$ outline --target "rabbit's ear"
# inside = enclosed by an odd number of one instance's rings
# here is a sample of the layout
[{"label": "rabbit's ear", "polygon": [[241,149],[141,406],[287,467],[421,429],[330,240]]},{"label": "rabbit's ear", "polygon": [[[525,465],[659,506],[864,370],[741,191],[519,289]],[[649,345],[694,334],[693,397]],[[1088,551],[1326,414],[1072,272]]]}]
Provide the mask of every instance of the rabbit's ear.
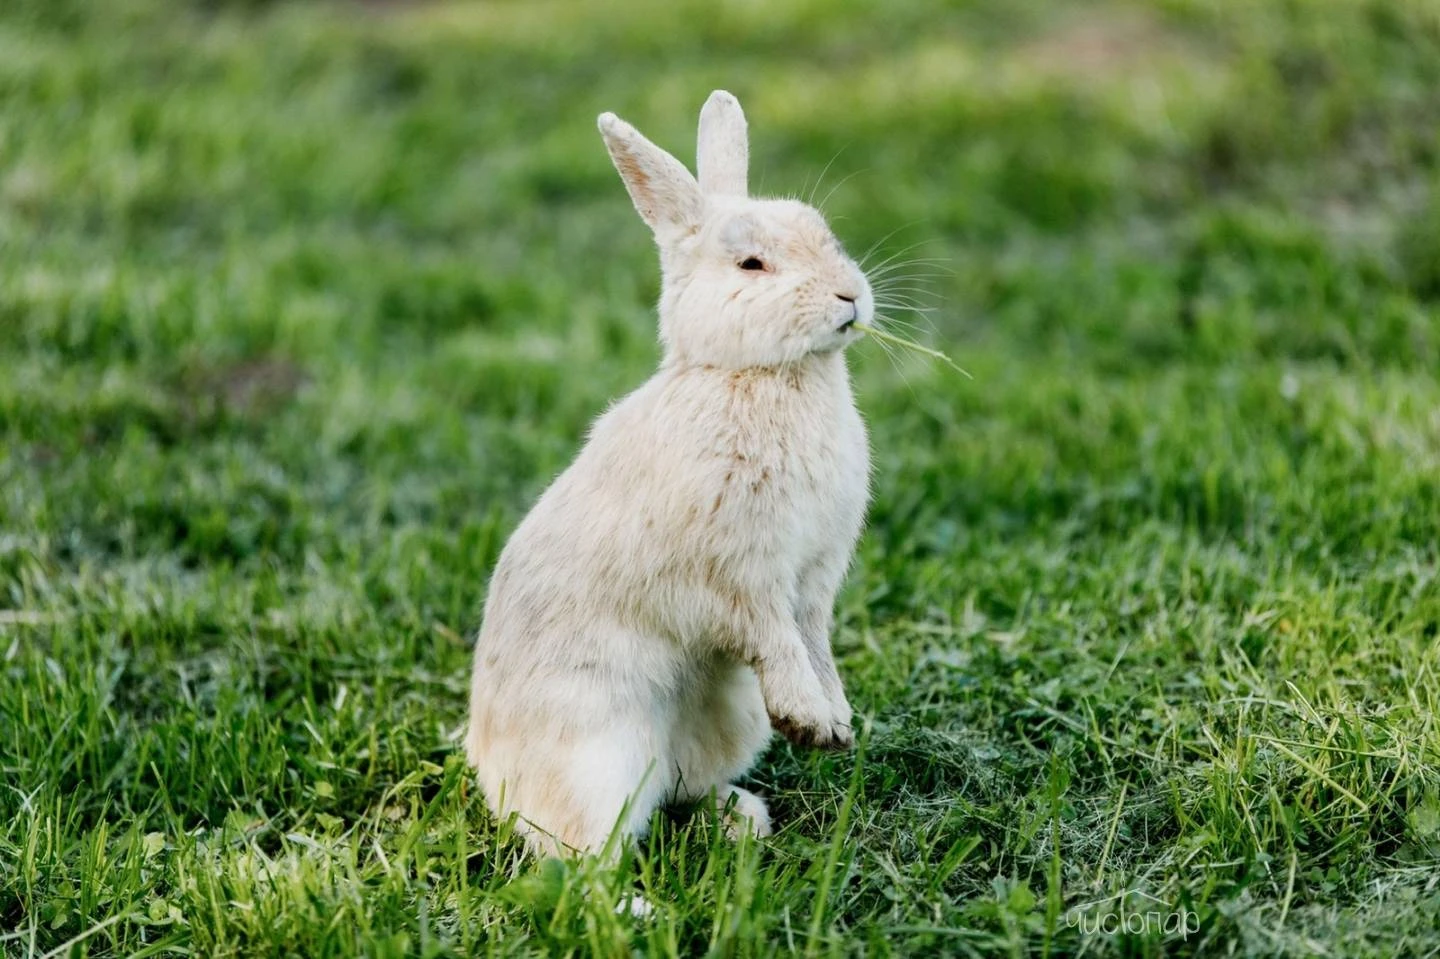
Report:
[{"label": "rabbit's ear", "polygon": [[651,142],[630,125],[609,112],[600,115],[598,125],[612,159],[642,219],[656,232],[679,230],[688,232],[699,226],[703,208],[703,200],[695,179],[677,159]]},{"label": "rabbit's ear", "polygon": [[710,95],[700,112],[697,155],[697,169],[700,188],[706,194],[747,196],[748,142],[746,118],[737,99],[725,90],[716,90]]}]

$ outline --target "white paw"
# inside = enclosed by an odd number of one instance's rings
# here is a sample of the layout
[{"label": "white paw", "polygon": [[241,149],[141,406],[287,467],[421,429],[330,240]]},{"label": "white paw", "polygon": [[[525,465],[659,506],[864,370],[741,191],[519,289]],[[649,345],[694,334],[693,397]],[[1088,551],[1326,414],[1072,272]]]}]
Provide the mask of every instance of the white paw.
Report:
[{"label": "white paw", "polygon": [[791,742],[800,746],[839,750],[848,749],[854,744],[848,707],[842,720],[827,703],[822,708],[811,710],[800,708],[793,708],[787,711],[770,710],[770,720],[773,728]]},{"label": "white paw", "polygon": [[642,919],[649,919],[654,913],[654,908],[651,903],[638,893],[628,895],[618,903],[614,910],[617,915],[627,915],[633,918]]},{"label": "white paw", "polygon": [[773,830],[767,804],[760,796],[742,788],[730,786],[729,795],[722,808],[727,838],[737,841],[745,832],[749,832],[760,838],[771,836]]},{"label": "white paw", "polygon": [[803,689],[788,691],[788,695],[767,697],[766,706],[772,728],[796,745],[830,749],[847,749],[853,744],[850,723],[850,709],[841,696],[844,711],[840,713],[817,683],[812,680],[812,685]]}]

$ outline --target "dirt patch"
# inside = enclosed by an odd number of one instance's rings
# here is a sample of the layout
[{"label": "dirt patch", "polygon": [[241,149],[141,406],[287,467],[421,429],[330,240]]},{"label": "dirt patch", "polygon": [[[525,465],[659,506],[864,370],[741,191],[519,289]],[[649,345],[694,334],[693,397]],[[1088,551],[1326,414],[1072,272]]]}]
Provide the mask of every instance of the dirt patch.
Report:
[{"label": "dirt patch", "polygon": [[1140,11],[1111,11],[1075,18],[1014,51],[1014,63],[1027,70],[1048,77],[1093,82],[1111,80],[1147,70],[1157,59],[1174,54],[1179,46],[1178,38],[1168,31],[1152,16]]},{"label": "dirt patch", "polygon": [[243,361],[232,365],[190,367],[182,376],[177,391],[186,402],[191,403],[194,415],[201,419],[220,414],[247,420],[265,419],[288,405],[311,380],[303,368],[288,359],[270,357]]}]

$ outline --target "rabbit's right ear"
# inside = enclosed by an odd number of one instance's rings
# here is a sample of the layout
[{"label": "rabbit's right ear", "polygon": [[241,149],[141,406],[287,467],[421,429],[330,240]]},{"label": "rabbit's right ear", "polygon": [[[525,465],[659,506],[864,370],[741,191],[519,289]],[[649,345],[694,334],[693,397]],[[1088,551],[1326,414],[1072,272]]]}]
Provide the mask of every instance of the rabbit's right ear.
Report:
[{"label": "rabbit's right ear", "polygon": [[738,100],[725,90],[716,90],[708,98],[700,113],[697,153],[697,171],[700,188],[706,194],[727,195],[743,197],[747,195],[748,159],[748,136],[746,119]]},{"label": "rabbit's right ear", "polygon": [[599,115],[598,125],[612,159],[641,217],[657,235],[674,232],[690,232],[698,228],[703,211],[703,199],[695,179],[677,159],[651,142],[630,125],[609,112]]}]

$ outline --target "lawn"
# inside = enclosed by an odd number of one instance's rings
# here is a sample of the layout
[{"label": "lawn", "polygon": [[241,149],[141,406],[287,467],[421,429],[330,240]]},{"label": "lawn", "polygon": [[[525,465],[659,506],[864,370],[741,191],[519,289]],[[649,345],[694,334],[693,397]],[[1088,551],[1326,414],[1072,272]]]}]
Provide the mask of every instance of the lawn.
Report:
[{"label": "lawn", "polygon": [[[1440,8],[1428,0],[873,3],[688,0],[314,3],[9,0],[0,24],[0,955],[1066,955],[1437,955],[1440,942]],[[597,113],[613,109],[689,162],[698,105],[715,86],[739,94],[752,121],[752,188],[820,200],[849,249],[899,264],[923,313],[896,315],[974,375],[860,342],[850,359],[876,465],[868,528],[837,609],[836,657],[864,729],[855,753],[819,755],[776,742],[752,777],[781,827],[773,838],[730,845],[704,816],[671,815],[617,868],[530,862],[479,799],[460,752],[470,651],[490,570],[509,531],[582,441],[588,421],[655,367],[656,256],[594,129]],[[649,921],[612,913],[620,892],[640,888],[656,907]]]}]

